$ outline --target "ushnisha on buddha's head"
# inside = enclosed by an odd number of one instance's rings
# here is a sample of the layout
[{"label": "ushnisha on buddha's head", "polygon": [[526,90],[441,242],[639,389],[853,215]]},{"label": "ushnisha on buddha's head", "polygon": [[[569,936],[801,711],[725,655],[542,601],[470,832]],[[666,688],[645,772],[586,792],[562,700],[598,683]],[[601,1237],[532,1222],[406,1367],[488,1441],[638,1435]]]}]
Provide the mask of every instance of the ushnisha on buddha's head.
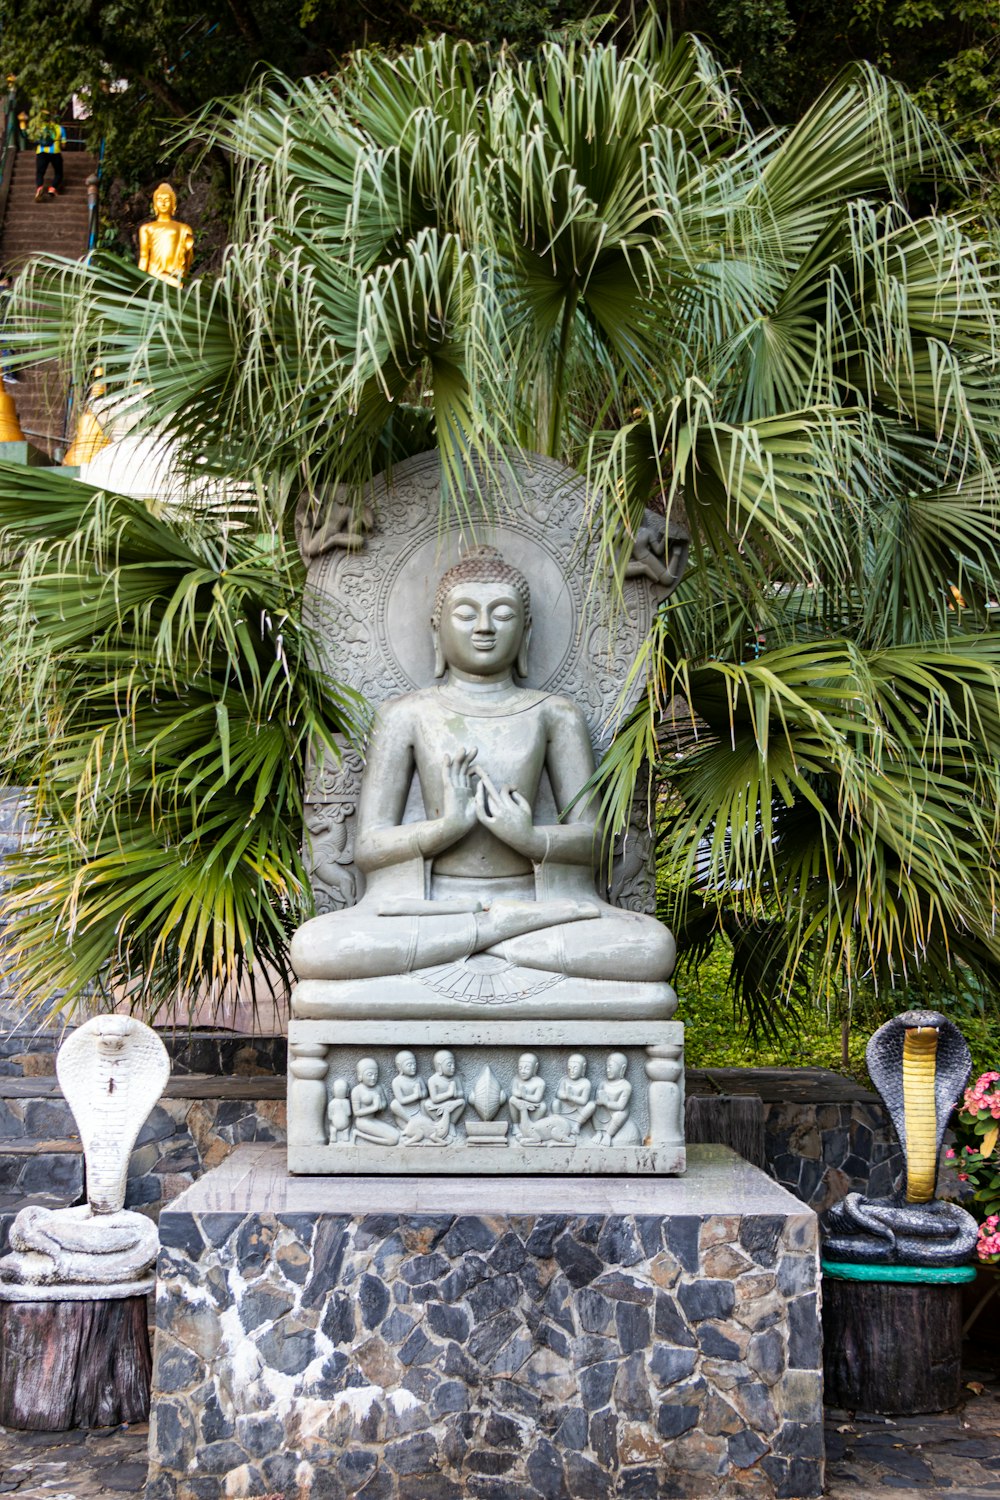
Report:
[{"label": "ushnisha on buddha's head", "polygon": [[523,679],[527,674],[527,658],[531,627],[530,590],[525,576],[494,547],[484,545],[471,548],[460,561],[441,576],[431,618],[434,647],[434,673],[440,678],[449,667],[459,675],[475,678],[504,676],[514,671]]}]

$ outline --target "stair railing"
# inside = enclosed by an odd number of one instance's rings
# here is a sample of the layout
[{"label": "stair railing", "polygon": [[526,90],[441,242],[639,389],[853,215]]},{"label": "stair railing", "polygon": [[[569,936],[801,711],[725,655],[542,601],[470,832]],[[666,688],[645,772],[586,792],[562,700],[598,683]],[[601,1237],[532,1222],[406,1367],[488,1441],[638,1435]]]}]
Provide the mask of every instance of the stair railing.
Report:
[{"label": "stair railing", "polygon": [[16,108],[16,103],[7,95],[3,101],[3,137],[0,149],[0,228],[4,221],[10,190],[16,153],[15,141],[19,131]]}]

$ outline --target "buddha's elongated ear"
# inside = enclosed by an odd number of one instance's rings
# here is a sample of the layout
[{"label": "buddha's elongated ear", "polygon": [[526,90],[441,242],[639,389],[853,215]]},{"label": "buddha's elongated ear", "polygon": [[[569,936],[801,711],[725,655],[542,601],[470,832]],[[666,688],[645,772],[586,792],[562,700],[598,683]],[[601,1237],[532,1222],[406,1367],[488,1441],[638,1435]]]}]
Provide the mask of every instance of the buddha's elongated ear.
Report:
[{"label": "buddha's elongated ear", "polygon": [[446,669],[446,664],[441,647],[438,627],[432,626],[432,636],[434,652],[434,678],[440,678],[444,676]]},{"label": "buddha's elongated ear", "polygon": [[516,664],[516,672],[520,678],[525,679],[528,674],[528,654],[531,632],[531,622],[530,617],[526,623],[518,653]]}]

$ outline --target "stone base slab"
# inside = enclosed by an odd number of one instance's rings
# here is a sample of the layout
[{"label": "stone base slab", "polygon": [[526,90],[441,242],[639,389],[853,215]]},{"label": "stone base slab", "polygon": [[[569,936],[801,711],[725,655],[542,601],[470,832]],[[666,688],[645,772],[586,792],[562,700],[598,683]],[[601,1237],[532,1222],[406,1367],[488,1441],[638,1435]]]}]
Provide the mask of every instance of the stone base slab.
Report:
[{"label": "stone base slab", "polygon": [[282,1491],[305,1500],[597,1500],[670,1496],[788,1500],[822,1494],[822,1396],[817,1219],[812,1212],[725,1147],[692,1147],[685,1178],[526,1177],[503,1185],[472,1177],[292,1178],[277,1147],[243,1146],[162,1212],[148,1500],[222,1500]]},{"label": "stone base slab", "polygon": [[[288,1170],[308,1175],[385,1173],[446,1174],[676,1174],[684,1171],[683,1025],[674,1022],[524,1021],[465,1022],[297,1021],[289,1025]],[[526,1090],[534,1104],[531,1112],[517,1106],[518,1090]],[[411,1078],[400,1076],[399,1057],[410,1056]],[[382,1104],[366,1116],[360,1110],[365,1101]],[[443,1058],[450,1075],[437,1071]]]},{"label": "stone base slab", "polygon": [[155,1280],[150,1276],[138,1280],[116,1283],[78,1283],[24,1284],[9,1282],[0,1282],[0,1302],[39,1302],[88,1301],[95,1302],[124,1299],[147,1295],[154,1290]]},{"label": "stone base slab", "polygon": [[677,994],[668,983],[577,979],[501,964],[499,974],[492,974],[474,959],[408,974],[350,981],[300,980],[294,987],[291,999],[292,1016],[297,1018],[334,1020],[383,1019],[407,1024],[414,1015],[434,1019],[468,1020],[486,1015],[504,1019],[558,1019],[570,1024],[583,1015],[613,1015],[620,1020],[669,1019],[677,1008]]}]

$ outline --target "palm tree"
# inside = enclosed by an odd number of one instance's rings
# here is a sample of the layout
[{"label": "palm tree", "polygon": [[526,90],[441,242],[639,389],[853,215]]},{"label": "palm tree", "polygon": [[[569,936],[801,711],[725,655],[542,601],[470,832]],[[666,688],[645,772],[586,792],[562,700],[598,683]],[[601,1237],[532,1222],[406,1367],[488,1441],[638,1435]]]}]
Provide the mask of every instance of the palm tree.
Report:
[{"label": "palm tree", "polygon": [[[694,39],[670,40],[652,20],[628,46],[565,40],[524,61],[438,40],[394,58],[360,52],[334,81],[270,79],[196,126],[204,145],[230,153],[238,186],[232,246],[220,275],[178,292],[105,255],[85,265],[44,257],[21,282],[24,358],[59,357],[82,383],[95,364],[139,430],[169,431],[196,484],[189,505],[154,519],[166,535],[200,528],[206,476],[239,484],[238,527],[213,516],[216,537],[261,550],[292,620],[291,512],[297,491],[339,484],[361,504],[371,476],[415,451],[438,448],[448,506],[485,504],[475,481],[511,445],[554,455],[590,473],[602,588],[613,598],[646,503],[686,523],[693,564],[636,663],[649,685],[600,770],[609,826],[621,826],[644,766],[657,778],[665,915],[695,936],[724,925],[737,939],[738,976],[759,1024],[807,972],[813,988],[910,976],[935,985],[957,966],[993,976],[1000,954],[992,920],[1000,778],[1000,650],[986,611],[1000,584],[999,264],[994,235],[966,218],[911,206],[964,186],[963,169],[947,140],[897,87],[864,68],[839,79],[791,131],[752,132],[724,75]],[[24,472],[0,468],[0,530],[13,557],[28,549],[20,589],[9,579],[5,684],[25,711],[8,745],[38,784],[40,810],[66,828],[61,878],[81,892],[97,855],[92,814],[73,782],[89,785],[108,741],[125,757],[111,663],[95,658],[97,709],[63,768],[63,733],[39,735],[39,707],[65,709],[84,636],[64,645],[55,613],[14,629],[42,577],[75,600],[84,580],[66,562],[111,554],[104,528],[123,541],[149,514],[114,497],[79,496],[78,522],[41,534],[57,499],[50,475],[33,475],[34,508],[23,507]],[[62,900],[47,937],[35,910],[45,891],[33,856],[18,874],[13,921],[19,959],[36,985],[151,985],[143,964],[169,948],[175,973],[232,975],[236,945],[216,950],[169,902],[166,872],[159,906],[124,901],[106,913]],[[156,615],[139,590],[111,622],[115,650],[155,663],[158,713],[185,718],[189,642],[148,635]],[[146,816],[118,760],[106,818],[117,843],[101,850],[125,880],[125,834]],[[221,766],[192,804],[189,827],[208,851],[238,771]],[[296,702],[303,718],[289,761],[299,773],[309,734],[345,721],[320,710],[303,659]],[[269,827],[291,865],[296,796],[290,792]],[[244,609],[234,595],[214,616],[224,655],[226,608]],[[66,949],[67,922],[94,941]],[[260,952],[281,956],[276,922]]]}]

